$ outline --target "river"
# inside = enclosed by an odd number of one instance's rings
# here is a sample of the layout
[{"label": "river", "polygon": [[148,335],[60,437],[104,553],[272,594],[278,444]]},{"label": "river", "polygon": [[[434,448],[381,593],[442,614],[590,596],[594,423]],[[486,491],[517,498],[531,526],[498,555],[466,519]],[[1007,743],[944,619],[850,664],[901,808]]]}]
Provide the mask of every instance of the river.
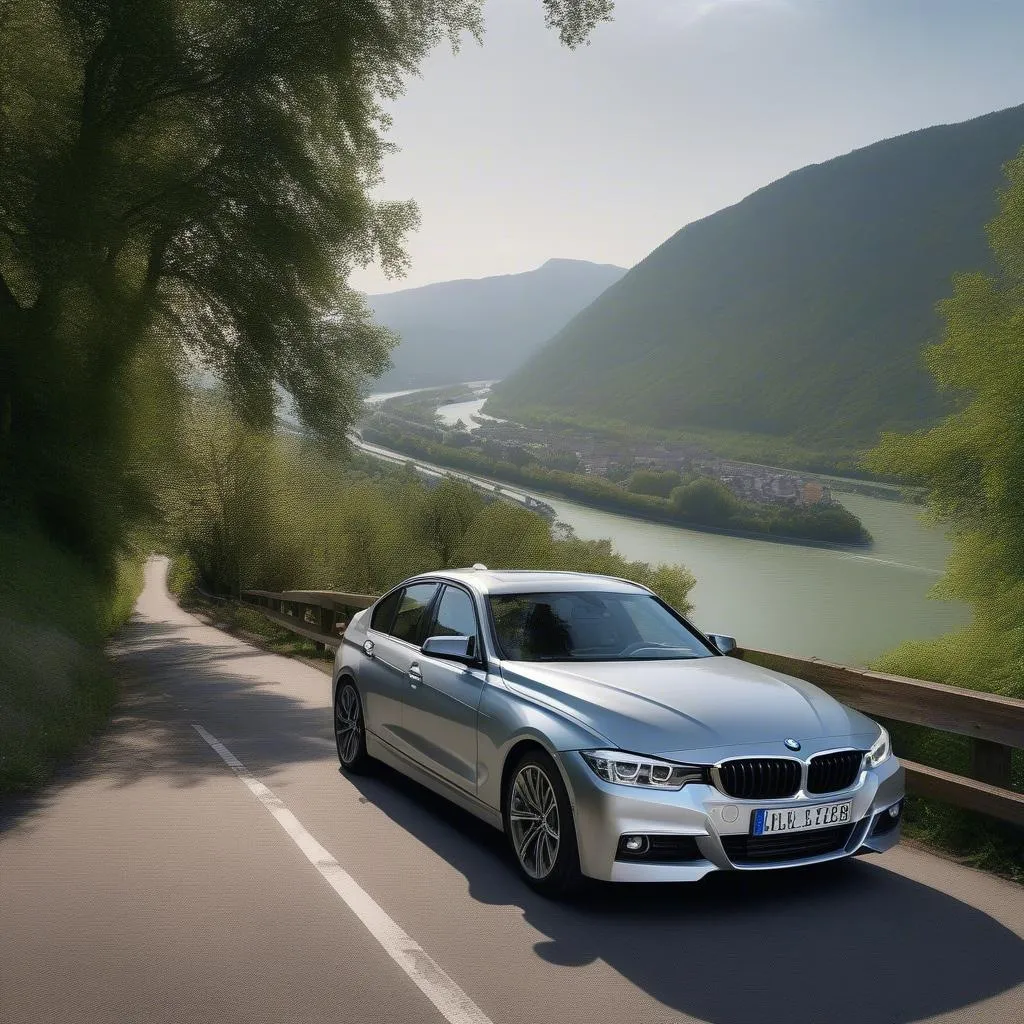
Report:
[{"label": "river", "polygon": [[[594,509],[554,496],[507,486],[508,493],[532,494],[555,509],[557,519],[573,527],[580,538],[610,538],[618,552],[630,559],[686,565],[698,580],[690,598],[694,602],[693,621],[702,629],[735,635],[740,645],[861,666],[905,640],[932,637],[956,628],[969,619],[964,605],[930,599],[927,593],[941,575],[950,549],[944,533],[921,522],[918,506],[853,494],[837,494],[837,499],[859,517],[875,539],[872,548],[862,551],[849,551],[719,535],[647,522]],[[484,399],[447,406],[441,414],[448,423],[461,417],[467,424]],[[435,472],[451,472],[435,465]]]}]

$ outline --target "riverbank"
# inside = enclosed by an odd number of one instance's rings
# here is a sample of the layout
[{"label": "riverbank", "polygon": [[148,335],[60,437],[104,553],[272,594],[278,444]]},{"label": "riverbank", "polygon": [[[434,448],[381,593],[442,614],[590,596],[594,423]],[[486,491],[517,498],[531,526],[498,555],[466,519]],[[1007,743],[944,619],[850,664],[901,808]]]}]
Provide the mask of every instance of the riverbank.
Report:
[{"label": "riverbank", "polygon": [[[841,506],[815,507],[793,510],[786,507],[746,505],[730,517],[739,521],[731,525],[709,522],[681,515],[667,500],[648,495],[634,494],[601,477],[587,477],[555,470],[532,470],[487,458],[476,451],[452,447],[402,433],[384,423],[363,426],[360,432],[363,439],[385,450],[434,463],[451,469],[480,474],[493,481],[531,489],[545,495],[580,501],[596,509],[678,528],[738,537],[776,540],[781,543],[809,545],[842,550],[867,550],[871,543],[871,536],[855,515]],[[805,532],[792,531],[792,524],[805,524]],[[763,522],[763,528],[751,529],[748,524]]]},{"label": "riverbank", "polygon": [[[696,576],[694,621],[703,629],[737,636],[744,645],[802,657],[816,657],[861,668],[910,638],[926,639],[961,628],[971,617],[966,605],[929,598],[930,589],[943,573],[950,546],[943,532],[925,524],[915,506],[861,495],[843,495],[843,503],[863,521],[875,539],[870,551],[780,542],[766,536],[742,537],[648,522],[523,487],[518,492],[544,498],[553,508],[558,521],[568,524],[581,539],[609,539],[618,551],[633,559],[686,565]],[[450,473],[492,488],[506,486],[483,477],[368,446],[369,454],[399,462],[415,462],[441,476]]]}]

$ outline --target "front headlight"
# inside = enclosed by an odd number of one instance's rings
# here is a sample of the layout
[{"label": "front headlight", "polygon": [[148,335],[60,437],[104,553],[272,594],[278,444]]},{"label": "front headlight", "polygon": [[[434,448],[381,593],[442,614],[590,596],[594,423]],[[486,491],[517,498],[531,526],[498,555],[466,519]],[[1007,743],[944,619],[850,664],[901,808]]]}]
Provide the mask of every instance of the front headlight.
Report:
[{"label": "front headlight", "polygon": [[699,766],[664,761],[650,757],[611,750],[580,751],[585,761],[598,777],[607,782],[628,786],[664,790],[678,790],[688,783],[707,782],[707,769]]},{"label": "front headlight", "polygon": [[891,743],[889,735],[886,729],[880,726],[881,733],[866,755],[865,763],[867,768],[874,768],[885,762],[892,755]]}]

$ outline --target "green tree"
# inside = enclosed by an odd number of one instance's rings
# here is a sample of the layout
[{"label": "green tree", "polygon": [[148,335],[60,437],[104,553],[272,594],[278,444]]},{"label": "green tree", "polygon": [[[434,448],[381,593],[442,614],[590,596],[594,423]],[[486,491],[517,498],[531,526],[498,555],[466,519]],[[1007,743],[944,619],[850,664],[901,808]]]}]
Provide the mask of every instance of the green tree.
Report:
[{"label": "green tree", "polygon": [[673,490],[670,497],[672,509],[679,518],[709,525],[725,525],[728,521],[741,507],[741,503],[729,488],[719,481],[708,477],[701,477]]},{"label": "green tree", "polygon": [[268,558],[282,532],[277,515],[281,478],[275,467],[275,443],[272,436],[247,430],[222,405],[206,402],[197,404],[186,418],[176,470],[165,489],[165,521],[169,539],[176,548],[187,552],[203,583],[217,592],[236,595],[258,578],[270,587],[274,576],[269,571]]},{"label": "green tree", "polygon": [[436,568],[453,567],[453,559],[469,528],[484,507],[484,500],[480,492],[469,485],[451,477],[447,477],[430,491],[422,505],[419,518],[422,533],[427,545],[436,558]]},{"label": "green tree", "polygon": [[657,470],[637,470],[630,477],[626,486],[629,491],[633,493],[651,495],[665,498],[669,498],[675,488],[681,486],[682,479],[678,471],[672,470],[663,471]]},{"label": "green tree", "polygon": [[1024,696],[1024,492],[1024,151],[1005,167],[1008,183],[1000,195],[999,212],[986,230],[997,269],[994,274],[970,273],[955,278],[953,296],[938,305],[945,329],[941,342],[927,350],[927,362],[939,386],[956,398],[957,409],[931,429],[903,435],[885,434],[866,462],[873,471],[900,475],[907,481],[928,488],[927,504],[933,519],[950,531],[954,546],[946,575],[936,588],[936,595],[971,603],[974,622],[964,631],[939,640],[904,645],[884,661],[887,668],[938,680]]},{"label": "green tree", "polygon": [[[322,440],[338,443],[357,412],[362,383],[384,370],[393,338],[372,324],[366,304],[346,283],[350,269],[376,259],[388,273],[400,274],[406,263],[401,236],[416,220],[415,206],[371,199],[387,144],[384,102],[393,99],[433,45],[480,33],[480,0],[231,0],[5,0],[0,9],[0,475],[6,500],[18,496],[53,533],[103,561],[139,491],[132,465],[138,363],[160,364],[162,374],[181,382],[197,364],[219,378],[235,408],[252,424],[269,428],[280,393],[288,393],[302,422]],[[543,0],[547,19],[569,47],[583,42],[592,26],[610,15],[607,0]]]}]

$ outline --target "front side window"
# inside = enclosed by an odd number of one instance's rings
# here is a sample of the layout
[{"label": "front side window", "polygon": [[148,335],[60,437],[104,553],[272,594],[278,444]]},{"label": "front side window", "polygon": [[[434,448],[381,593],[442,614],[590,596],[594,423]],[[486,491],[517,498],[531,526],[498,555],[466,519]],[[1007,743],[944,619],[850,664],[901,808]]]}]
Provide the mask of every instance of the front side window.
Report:
[{"label": "front side window", "polygon": [[460,588],[447,586],[442,594],[438,602],[433,624],[430,628],[429,634],[439,636],[467,636],[476,638],[478,634],[476,614],[471,596]]},{"label": "front side window", "polygon": [[432,600],[438,588],[436,583],[413,584],[404,590],[393,625],[389,632],[398,639],[418,645],[424,612]]},{"label": "front side window", "polygon": [[684,622],[653,596],[639,593],[581,592],[491,595],[489,603],[497,641],[503,657],[512,660],[535,661],[610,661],[685,659],[714,656],[712,652]]}]

